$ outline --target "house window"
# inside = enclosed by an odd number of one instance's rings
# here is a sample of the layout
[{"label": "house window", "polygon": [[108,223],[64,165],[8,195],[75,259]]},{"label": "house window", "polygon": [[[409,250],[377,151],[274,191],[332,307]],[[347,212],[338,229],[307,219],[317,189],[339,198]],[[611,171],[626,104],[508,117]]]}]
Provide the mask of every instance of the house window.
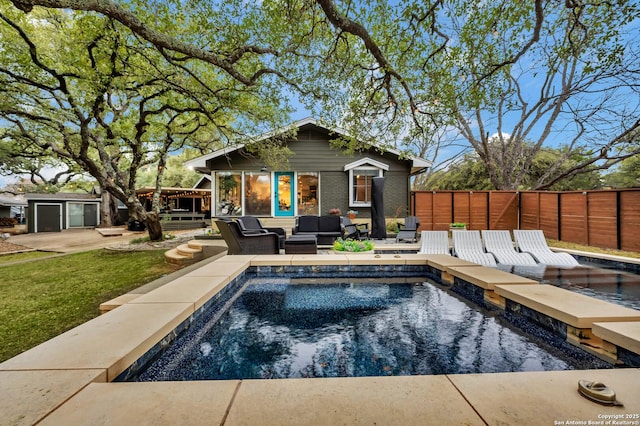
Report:
[{"label": "house window", "polygon": [[245,215],[266,216],[271,215],[271,179],[269,173],[245,172],[244,178],[245,192]]},{"label": "house window", "polygon": [[318,173],[310,172],[299,172],[297,176],[297,191],[298,215],[319,215],[318,196]]},{"label": "house window", "polygon": [[357,207],[367,207],[371,205],[371,195],[372,179],[375,177],[379,177],[383,176],[383,172],[381,169],[370,167],[359,167],[350,170],[350,185],[351,189],[350,194],[350,206]]},{"label": "house window", "polygon": [[225,216],[240,215],[242,211],[242,200],[241,193],[242,182],[240,173],[224,172],[216,173],[216,203],[215,216]]}]

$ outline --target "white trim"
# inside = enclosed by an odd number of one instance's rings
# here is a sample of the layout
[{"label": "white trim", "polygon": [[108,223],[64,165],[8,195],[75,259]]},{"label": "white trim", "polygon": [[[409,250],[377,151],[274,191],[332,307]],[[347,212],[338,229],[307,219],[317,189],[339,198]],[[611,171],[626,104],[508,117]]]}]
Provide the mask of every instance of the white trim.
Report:
[{"label": "white trim", "polygon": [[[378,170],[378,177],[383,177],[384,173],[383,169],[379,167],[361,167],[364,165],[369,165],[374,166],[369,162],[364,162],[361,166],[348,169],[349,175],[348,181],[349,187],[349,208],[371,207],[371,202],[362,202],[356,203],[354,195],[354,178],[353,174],[359,170]],[[375,162],[382,165],[382,163]]]},{"label": "white trim", "polygon": [[344,171],[349,171],[356,168],[362,168],[361,166],[368,164],[372,166],[377,169],[380,169],[385,171],[389,171],[389,165],[366,157],[361,159],[345,165],[344,167]]},{"label": "white trim", "polygon": [[207,180],[210,182],[212,182],[211,176],[206,174],[203,174],[200,178],[192,187],[192,189],[203,189],[198,187],[203,181]]}]

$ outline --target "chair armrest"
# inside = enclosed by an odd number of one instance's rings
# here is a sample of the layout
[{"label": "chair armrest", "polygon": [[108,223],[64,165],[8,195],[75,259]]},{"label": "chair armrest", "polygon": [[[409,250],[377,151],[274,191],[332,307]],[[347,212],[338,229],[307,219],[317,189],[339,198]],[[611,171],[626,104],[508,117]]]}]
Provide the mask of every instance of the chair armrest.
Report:
[{"label": "chair armrest", "polygon": [[276,234],[286,236],[286,232],[283,228],[275,227],[265,227],[265,230],[269,232],[276,233]]},{"label": "chair armrest", "polygon": [[245,235],[265,234],[269,232],[268,230],[264,229],[249,229],[245,230],[241,230],[244,236]]}]

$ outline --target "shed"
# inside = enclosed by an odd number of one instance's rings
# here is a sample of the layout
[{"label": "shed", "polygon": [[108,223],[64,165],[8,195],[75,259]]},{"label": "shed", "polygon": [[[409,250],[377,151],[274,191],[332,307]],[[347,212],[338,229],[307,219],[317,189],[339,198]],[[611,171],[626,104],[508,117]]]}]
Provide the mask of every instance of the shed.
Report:
[{"label": "shed", "polygon": [[98,195],[67,193],[58,193],[54,194],[25,194],[28,205],[27,214],[27,228],[29,233],[46,232],[59,232],[65,229],[76,228],[96,228],[100,222],[100,206],[101,200]]}]

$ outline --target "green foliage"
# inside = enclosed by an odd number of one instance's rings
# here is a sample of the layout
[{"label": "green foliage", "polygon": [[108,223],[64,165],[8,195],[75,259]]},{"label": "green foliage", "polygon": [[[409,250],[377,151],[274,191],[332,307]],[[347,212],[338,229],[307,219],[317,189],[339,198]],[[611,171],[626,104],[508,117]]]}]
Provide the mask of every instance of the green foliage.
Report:
[{"label": "green foliage", "polygon": [[[36,173],[46,166],[66,166],[70,175],[83,171],[92,176],[102,188],[127,205],[131,216],[143,220],[152,220],[135,197],[137,176],[153,166],[156,172],[153,188],[163,184],[188,186],[198,178],[173,166],[171,156],[191,146],[199,153],[219,148],[233,139],[281,121],[286,110],[277,91],[254,82],[241,82],[228,72],[202,62],[186,60],[165,50],[161,52],[141,38],[131,36],[129,29],[99,14],[84,12],[37,8],[26,15],[5,2],[0,5],[0,84],[0,119],[2,123],[2,157],[13,161],[2,171]],[[150,8],[142,2],[129,4],[142,20],[186,41],[201,42],[199,35],[183,33],[184,28],[198,31],[185,7],[158,5]],[[211,22],[225,31],[206,31],[219,39],[206,48],[232,52],[244,32],[232,24],[233,18],[209,9]],[[242,71],[250,73],[262,65],[256,56],[248,55],[245,60],[234,62]],[[235,33],[225,42],[227,30]]]},{"label": "green foliage", "polygon": [[627,188],[640,187],[640,156],[636,156],[630,157],[620,163],[618,167],[617,167],[608,174],[604,176],[604,181],[606,186],[616,188]]},{"label": "green foliage", "polygon": [[333,245],[333,249],[337,251],[350,252],[360,252],[369,251],[373,250],[374,246],[373,242],[369,240],[358,240],[337,238]]},{"label": "green foliage", "polygon": [[[453,164],[446,170],[441,170],[433,173],[421,189],[434,190],[492,190],[496,189],[489,179],[486,165],[475,154],[467,154],[459,161]],[[534,158],[528,172],[524,176],[518,189],[525,190],[534,188],[552,166],[558,167],[560,172],[568,170],[584,159],[578,151],[569,154],[564,148],[558,149],[545,148],[539,151]],[[600,189],[602,185],[600,172],[587,169],[576,175],[559,180],[547,189],[552,190],[581,190]],[[508,172],[516,174],[524,171],[517,168]],[[558,159],[568,156],[558,165]]]},{"label": "green foliage", "polygon": [[442,170],[432,173],[428,180],[421,189],[434,190],[489,190],[494,188],[490,181],[484,164],[474,155],[469,154],[464,156],[462,160],[453,164],[446,170]]},{"label": "green foliage", "polygon": [[393,220],[386,223],[386,230],[389,232],[393,233],[397,233],[398,232],[400,227],[398,221]]},{"label": "green foliage", "polygon": [[[190,188],[194,186],[201,177],[200,173],[191,170],[184,166],[184,162],[200,155],[198,151],[191,149],[185,149],[180,153],[169,157],[163,172],[161,186],[166,187]],[[136,187],[155,187],[158,171],[157,164],[149,164],[137,172]]]}]

